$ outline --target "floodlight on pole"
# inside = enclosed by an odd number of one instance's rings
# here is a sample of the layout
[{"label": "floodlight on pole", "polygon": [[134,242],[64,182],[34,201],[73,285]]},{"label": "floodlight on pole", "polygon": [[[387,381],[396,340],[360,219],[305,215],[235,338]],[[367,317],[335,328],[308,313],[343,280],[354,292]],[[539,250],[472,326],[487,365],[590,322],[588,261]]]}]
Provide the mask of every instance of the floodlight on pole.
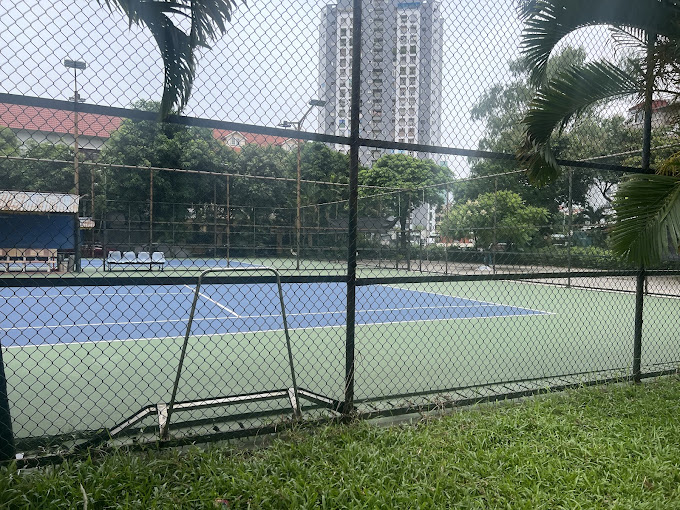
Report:
[{"label": "floodlight on pole", "polygon": [[[74,94],[72,98],[74,105],[74,180],[75,194],[79,196],[79,177],[78,158],[79,154],[78,139],[78,115],[77,106],[79,102],[82,102],[78,92],[77,77],[77,71],[86,69],[87,65],[84,61],[73,60],[69,59],[63,59],[63,65],[67,68],[73,69],[74,75]],[[74,271],[79,272],[81,267],[80,254],[80,223],[79,212],[76,216],[75,235]],[[94,202],[94,197],[91,198]]]},{"label": "floodlight on pole", "polygon": [[[300,270],[300,259],[301,245],[300,241],[301,231],[301,141],[298,133],[297,142],[297,166],[296,189],[296,199],[297,204],[296,209],[296,269]],[[293,127],[300,133],[304,121],[314,107],[322,107],[326,105],[326,100],[313,99],[309,101],[309,107],[299,121],[295,122],[284,120],[277,126],[286,128]]]}]

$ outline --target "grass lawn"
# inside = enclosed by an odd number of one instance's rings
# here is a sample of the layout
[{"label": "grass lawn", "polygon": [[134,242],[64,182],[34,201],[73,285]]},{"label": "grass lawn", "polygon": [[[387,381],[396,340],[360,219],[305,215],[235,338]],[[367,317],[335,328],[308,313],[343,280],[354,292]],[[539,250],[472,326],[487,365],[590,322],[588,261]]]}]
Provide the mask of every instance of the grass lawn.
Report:
[{"label": "grass lawn", "polygon": [[0,507],[5,508],[381,508],[594,508],[648,509],[680,508],[680,379],[674,377],[635,385],[625,384],[590,388],[517,402],[460,410],[441,418],[428,418],[415,425],[380,427],[363,422],[346,426],[330,426],[310,431],[294,431],[263,448],[246,450],[224,445],[198,449],[128,454],[117,452],[24,473],[7,467],[0,470]]}]

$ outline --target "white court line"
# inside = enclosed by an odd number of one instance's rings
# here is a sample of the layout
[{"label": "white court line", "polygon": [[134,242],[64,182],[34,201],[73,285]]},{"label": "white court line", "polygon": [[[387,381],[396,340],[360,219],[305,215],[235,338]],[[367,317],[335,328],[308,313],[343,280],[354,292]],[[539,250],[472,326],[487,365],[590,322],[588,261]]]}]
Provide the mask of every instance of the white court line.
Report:
[{"label": "white court line", "polygon": [[[52,330],[62,328],[83,328],[88,327],[154,324],[177,323],[187,323],[188,319],[171,319],[117,322],[79,323],[53,325],[27,326],[0,328],[0,331],[24,331],[46,329]],[[444,309],[469,308],[481,308],[479,307],[453,305],[446,307],[418,307],[375,309],[358,309],[357,313],[385,312],[407,310]],[[249,315],[232,317],[228,316],[220,317],[208,317],[194,318],[194,322],[224,320],[237,318],[242,320],[253,319],[279,318],[282,314],[267,314],[263,315]],[[328,311],[297,313],[286,313],[287,317],[299,317],[347,314],[345,309],[338,311]],[[498,317],[515,316],[555,315],[554,312],[537,311],[519,307],[512,307],[504,305],[517,310],[523,310],[535,312],[531,314],[524,314],[518,313],[486,316],[490,318]],[[434,319],[420,319],[420,321],[469,319],[477,317],[445,317]],[[388,321],[373,323],[378,324],[408,322],[413,321]],[[322,328],[326,326],[312,326],[312,328]]]},{"label": "white court line", "polygon": [[[430,322],[448,320],[468,320],[524,316],[547,315],[555,315],[555,313],[546,311],[483,301],[478,301],[445,294],[428,292],[394,286],[380,285],[385,287],[399,290],[439,296],[449,298],[456,298],[475,302],[481,305],[455,305],[393,308],[365,309],[358,309],[357,313],[382,313],[394,311],[417,310],[480,308],[485,305],[489,306],[513,308],[519,310],[535,312],[531,314],[516,313],[479,317],[449,317],[430,319],[419,319],[403,321],[390,321],[366,323],[360,325],[398,324],[403,323]],[[69,328],[75,327],[114,326],[172,323],[185,322],[189,319],[165,319],[157,320],[71,324],[14,327],[10,328],[0,328],[0,331],[26,331],[31,330]],[[217,317],[195,318],[195,321],[223,320],[236,318],[241,319],[281,318],[281,314],[252,315],[240,316],[230,309],[199,292],[200,296],[209,301],[233,315],[235,317]],[[286,314],[290,317],[297,317],[346,314],[346,310],[327,311]],[[172,338],[177,338],[173,337],[158,337],[134,339],[124,339],[76,342],[69,343],[88,343],[133,341]],[[300,328],[291,328],[291,330],[304,329],[318,329],[344,327],[344,325],[332,325],[330,326],[308,326]],[[216,333],[233,335],[238,334],[271,332],[276,331],[282,331],[282,329],[270,329],[250,332]],[[194,288],[184,285],[188,289],[195,293]],[[12,346],[11,348],[31,346]],[[44,345],[56,345],[54,344],[40,344]]]},{"label": "white court line", "polygon": [[[517,314],[520,315],[553,315],[556,313],[508,305],[499,305],[490,303],[478,302],[483,304],[479,305],[456,305],[434,306],[411,307],[372,309],[359,309],[355,311],[358,313],[389,312],[394,311],[419,310],[437,310],[460,309],[472,309],[490,307],[505,307],[524,311],[535,312],[531,314]],[[301,316],[332,315],[345,314],[346,310],[333,311],[329,310],[327,311],[296,313],[287,313],[287,317]],[[280,314],[264,314],[266,315],[246,316],[242,316],[239,318],[259,318],[280,317]],[[499,318],[508,314],[498,316]]]},{"label": "white court line", "polygon": [[[198,294],[204,299],[210,302],[227,311],[235,316],[235,318],[241,318],[238,314],[229,308],[214,300],[208,296],[200,292]],[[195,292],[195,288],[192,288],[187,285],[184,285],[184,287]]]},{"label": "white court line", "polygon": [[84,294],[73,293],[41,294],[37,295],[31,294],[24,296],[15,295],[9,296],[0,296],[6,300],[15,299],[25,300],[26,299],[35,299],[48,298],[52,299],[62,297],[71,298],[75,297],[104,296],[110,297],[117,296],[123,297],[128,296],[151,296],[155,295],[160,296],[171,295],[169,296],[186,295],[186,292],[131,292],[121,293],[115,292],[111,293],[103,292],[92,292]]},{"label": "white court line", "polygon": [[[144,341],[180,339],[184,336],[178,335],[176,336],[133,338],[124,339],[75,341],[62,343],[46,343],[4,347],[4,349],[19,349],[49,347],[64,347],[72,345],[89,344],[112,343],[139,342]],[[522,317],[535,317],[555,315],[556,314],[548,312],[543,314],[519,315],[507,315],[476,317],[461,317],[437,319],[378,322],[357,324],[360,326],[376,326],[387,325],[424,323],[445,321],[450,320],[476,320],[499,319]],[[232,332],[217,332],[208,334],[192,335],[192,337],[233,336],[242,335],[253,335],[267,333],[273,333],[284,332],[283,328],[272,329],[252,331]],[[287,328],[291,331],[305,331],[311,329],[336,329],[345,328],[347,325],[337,325],[291,328]]]},{"label": "white court line", "polygon": [[[26,326],[7,328],[0,328],[0,331],[18,331],[46,329],[52,329],[78,327],[82,328],[90,326],[115,326],[134,325],[153,324],[176,323],[185,323],[188,321],[188,317],[184,319],[174,319],[152,320],[135,321],[115,322],[83,323],[79,324],[77,323],[53,325],[31,326]],[[194,322],[233,319],[234,317],[227,316],[223,317],[216,317],[194,318]]]},{"label": "white court line", "polygon": [[462,299],[468,301],[473,301],[479,303],[502,307],[509,307],[532,311],[541,314],[554,314],[554,312],[550,312],[542,310],[534,309],[518,306],[491,302],[485,301],[480,301],[463,297],[457,296],[452,296],[447,294],[416,290],[397,286],[387,285],[380,284],[379,286],[405,291],[416,292],[423,294],[427,294],[457,299]]}]

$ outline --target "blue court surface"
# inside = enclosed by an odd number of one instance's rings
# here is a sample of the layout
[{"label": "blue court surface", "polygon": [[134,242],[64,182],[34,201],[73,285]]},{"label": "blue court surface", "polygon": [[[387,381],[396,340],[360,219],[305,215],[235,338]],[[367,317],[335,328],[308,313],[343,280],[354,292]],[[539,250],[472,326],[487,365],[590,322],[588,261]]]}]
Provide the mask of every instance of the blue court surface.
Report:
[{"label": "blue court surface", "polygon": [[[185,333],[195,288],[187,285],[159,286],[144,285],[114,287],[0,288],[0,317],[2,346],[7,347],[78,342],[116,341],[182,337]],[[515,316],[542,315],[548,312],[388,286],[377,285],[357,288],[357,324],[362,325],[454,319],[474,319]],[[277,287],[273,284],[237,284],[223,285],[207,284],[201,288],[192,328],[192,335],[215,335],[282,330],[283,324]],[[342,283],[283,284],[284,298],[289,329],[341,327],[346,323],[346,285]]]}]

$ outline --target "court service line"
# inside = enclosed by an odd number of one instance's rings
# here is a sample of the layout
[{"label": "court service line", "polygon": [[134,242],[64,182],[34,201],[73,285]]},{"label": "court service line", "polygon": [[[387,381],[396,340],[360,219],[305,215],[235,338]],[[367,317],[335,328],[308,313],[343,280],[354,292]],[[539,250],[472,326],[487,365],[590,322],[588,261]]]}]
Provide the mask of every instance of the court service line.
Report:
[{"label": "court service line", "polygon": [[[370,309],[359,309],[356,313],[385,313],[394,311],[421,310],[477,309],[493,306],[511,308],[510,313],[499,315],[492,315],[488,317],[520,316],[529,315],[552,315],[556,313],[508,305],[495,305],[484,304],[480,305],[458,305],[396,308]],[[152,324],[178,323],[187,322],[187,317],[177,319],[158,319],[135,321],[122,321],[83,323],[59,324],[53,325],[2,327],[0,331],[22,331],[46,329],[51,330],[62,328],[78,328],[108,326],[118,326]],[[250,319],[254,320],[270,318],[279,318],[282,314],[247,315],[241,316],[234,313],[235,317],[202,317],[194,318],[195,322],[232,319],[236,318],[244,320]],[[287,313],[288,317],[298,317],[332,315],[346,315],[346,310],[331,311],[326,310],[317,312]],[[462,317],[445,317],[431,320],[457,319]],[[517,311],[523,311],[534,312],[529,314],[511,313]],[[231,311],[218,303],[214,303],[226,310]],[[430,319],[417,319],[424,322]],[[400,323],[409,321],[396,321]],[[376,322],[380,324],[386,322]]]},{"label": "court service line", "polygon": [[[394,311],[425,310],[475,309],[481,309],[493,307],[500,308],[510,308],[511,312],[517,310],[531,312],[530,314],[514,314],[514,316],[521,315],[554,315],[556,312],[550,312],[509,305],[495,305],[482,303],[481,305],[456,305],[434,306],[412,307],[402,307],[375,309],[359,309],[355,311],[358,313],[385,313]],[[331,315],[346,314],[346,310],[327,311],[296,313],[287,313],[287,317],[306,316]],[[264,318],[281,317],[281,314],[265,314],[263,315],[255,315],[239,316],[243,319],[249,318],[251,319]],[[498,316],[505,316],[508,314]]]},{"label": "court service line", "polygon": [[[208,296],[200,292],[197,294],[202,297],[204,299],[212,303],[228,312],[232,314],[237,318],[241,317],[235,312],[231,309],[214,300]],[[193,292],[195,292],[195,288],[190,287],[187,285],[182,285],[186,288],[192,291]]]},{"label": "court service line", "polygon": [[[29,326],[22,326],[6,328],[0,328],[0,331],[18,331],[47,329],[70,328],[77,327],[82,328],[86,327],[113,326],[138,325],[149,324],[182,323],[186,323],[189,318],[182,318],[178,319],[146,320],[136,321],[114,322],[82,323],[63,324],[53,325]],[[224,316],[226,317],[216,317],[194,318],[194,322],[205,321],[220,320],[233,319],[234,317]]]},{"label": "court service line", "polygon": [[405,291],[413,292],[417,292],[423,294],[427,294],[450,298],[455,299],[462,299],[468,301],[473,301],[477,303],[486,304],[494,306],[505,307],[520,308],[526,310],[537,312],[543,314],[550,314],[554,312],[548,312],[548,311],[512,305],[498,303],[467,298],[459,296],[452,296],[447,294],[425,291],[416,290],[397,286],[388,285],[380,284],[379,286]]},{"label": "court service line", "polygon": [[[84,344],[115,343],[135,342],[146,341],[176,339],[180,340],[183,338],[180,334],[175,336],[131,338],[123,339],[75,341],[69,342],[33,344],[25,345],[14,345],[2,348],[6,349],[17,349],[50,347],[50,348]],[[358,323],[359,326],[371,326],[392,325],[409,323],[413,324],[445,321],[450,320],[475,320],[500,319],[522,317],[537,317],[555,315],[554,313],[545,313],[541,314],[519,315],[509,315],[478,317],[461,317],[434,319],[380,322],[362,323]],[[283,327],[276,329],[271,329],[251,331],[233,332],[217,332],[208,334],[192,335],[193,338],[220,336],[253,335],[268,333],[279,333],[284,331]],[[289,331],[295,331],[333,329],[346,328],[345,324],[340,325],[335,325],[289,328]]]}]

